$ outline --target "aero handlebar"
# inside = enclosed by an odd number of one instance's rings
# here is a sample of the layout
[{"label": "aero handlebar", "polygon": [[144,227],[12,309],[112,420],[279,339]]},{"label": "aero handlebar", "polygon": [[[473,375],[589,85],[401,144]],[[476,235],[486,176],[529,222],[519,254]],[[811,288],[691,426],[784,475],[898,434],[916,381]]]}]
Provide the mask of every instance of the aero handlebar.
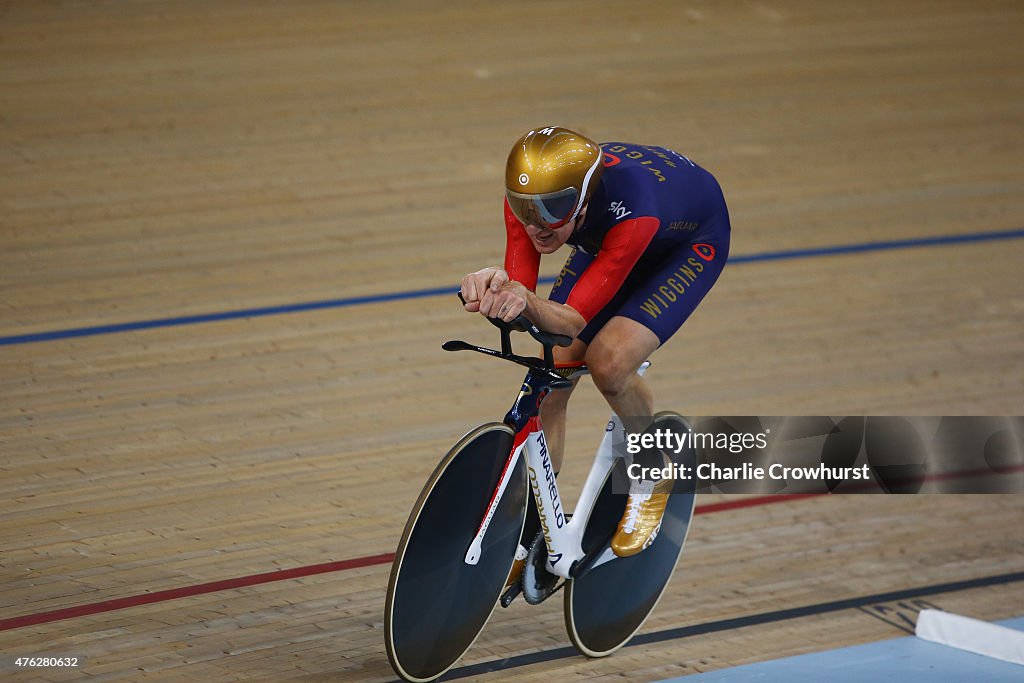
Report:
[{"label": "aero handlebar", "polygon": [[[552,351],[555,346],[567,347],[573,342],[573,337],[541,331],[532,321],[521,315],[509,322],[488,317],[489,321],[501,331],[501,350],[499,351],[473,345],[463,341],[454,340],[443,343],[442,348],[447,351],[472,350],[513,362],[535,370],[543,371],[553,380],[551,386],[557,388],[569,386],[570,382],[556,372]],[[513,331],[526,332],[543,345],[544,351],[543,361],[537,358],[520,356],[513,353],[510,338]],[[459,299],[465,305],[465,301],[459,291]]]}]

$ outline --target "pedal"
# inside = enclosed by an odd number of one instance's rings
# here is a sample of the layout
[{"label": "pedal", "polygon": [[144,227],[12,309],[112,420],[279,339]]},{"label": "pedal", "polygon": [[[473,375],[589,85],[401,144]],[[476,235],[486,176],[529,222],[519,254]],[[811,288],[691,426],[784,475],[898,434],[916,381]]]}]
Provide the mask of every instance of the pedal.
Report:
[{"label": "pedal", "polygon": [[548,571],[546,567],[548,554],[542,531],[536,537],[527,556],[521,582],[523,596],[527,603],[533,605],[539,604],[556,592],[560,587],[560,577]]}]

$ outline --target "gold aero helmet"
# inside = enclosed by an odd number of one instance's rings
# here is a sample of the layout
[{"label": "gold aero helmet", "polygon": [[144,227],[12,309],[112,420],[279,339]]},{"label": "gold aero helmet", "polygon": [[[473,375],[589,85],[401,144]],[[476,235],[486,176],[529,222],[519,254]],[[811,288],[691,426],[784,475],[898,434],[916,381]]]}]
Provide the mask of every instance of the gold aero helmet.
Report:
[{"label": "gold aero helmet", "polygon": [[603,154],[598,144],[578,133],[562,127],[546,127],[529,131],[516,142],[509,155],[506,166],[506,196],[512,212],[524,225],[533,224],[543,228],[557,228],[575,219],[597,185],[603,168]]}]

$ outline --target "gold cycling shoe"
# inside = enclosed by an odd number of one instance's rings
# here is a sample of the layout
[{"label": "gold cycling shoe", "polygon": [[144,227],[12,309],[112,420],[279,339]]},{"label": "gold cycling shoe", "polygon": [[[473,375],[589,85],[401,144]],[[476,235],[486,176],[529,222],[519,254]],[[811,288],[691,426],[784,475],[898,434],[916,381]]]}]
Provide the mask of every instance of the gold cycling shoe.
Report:
[{"label": "gold cycling shoe", "polygon": [[662,519],[666,509],[669,495],[673,487],[674,479],[663,479],[658,481],[646,480],[632,480],[626,509],[611,543],[612,550],[618,557],[627,557],[637,554],[651,545],[660,530]]}]

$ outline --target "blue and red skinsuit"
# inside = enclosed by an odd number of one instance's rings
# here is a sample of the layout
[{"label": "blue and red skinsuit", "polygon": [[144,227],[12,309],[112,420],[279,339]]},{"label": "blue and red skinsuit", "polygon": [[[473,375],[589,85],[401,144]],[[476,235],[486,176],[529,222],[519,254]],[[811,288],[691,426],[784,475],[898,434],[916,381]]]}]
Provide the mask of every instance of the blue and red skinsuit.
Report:
[{"label": "blue and red skinsuit", "polygon": [[[678,330],[716,281],[729,255],[730,230],[728,212],[720,186],[711,174],[682,155],[662,147],[610,142],[601,144],[604,154],[604,172],[592,195],[583,224],[577,227],[567,241],[573,248],[548,298],[574,308],[588,323],[578,337],[588,344],[613,315],[635,320],[655,333],[662,344]],[[535,291],[541,256],[532,245],[523,225],[512,213],[506,201],[504,210],[507,236],[505,266],[510,278]]]}]

